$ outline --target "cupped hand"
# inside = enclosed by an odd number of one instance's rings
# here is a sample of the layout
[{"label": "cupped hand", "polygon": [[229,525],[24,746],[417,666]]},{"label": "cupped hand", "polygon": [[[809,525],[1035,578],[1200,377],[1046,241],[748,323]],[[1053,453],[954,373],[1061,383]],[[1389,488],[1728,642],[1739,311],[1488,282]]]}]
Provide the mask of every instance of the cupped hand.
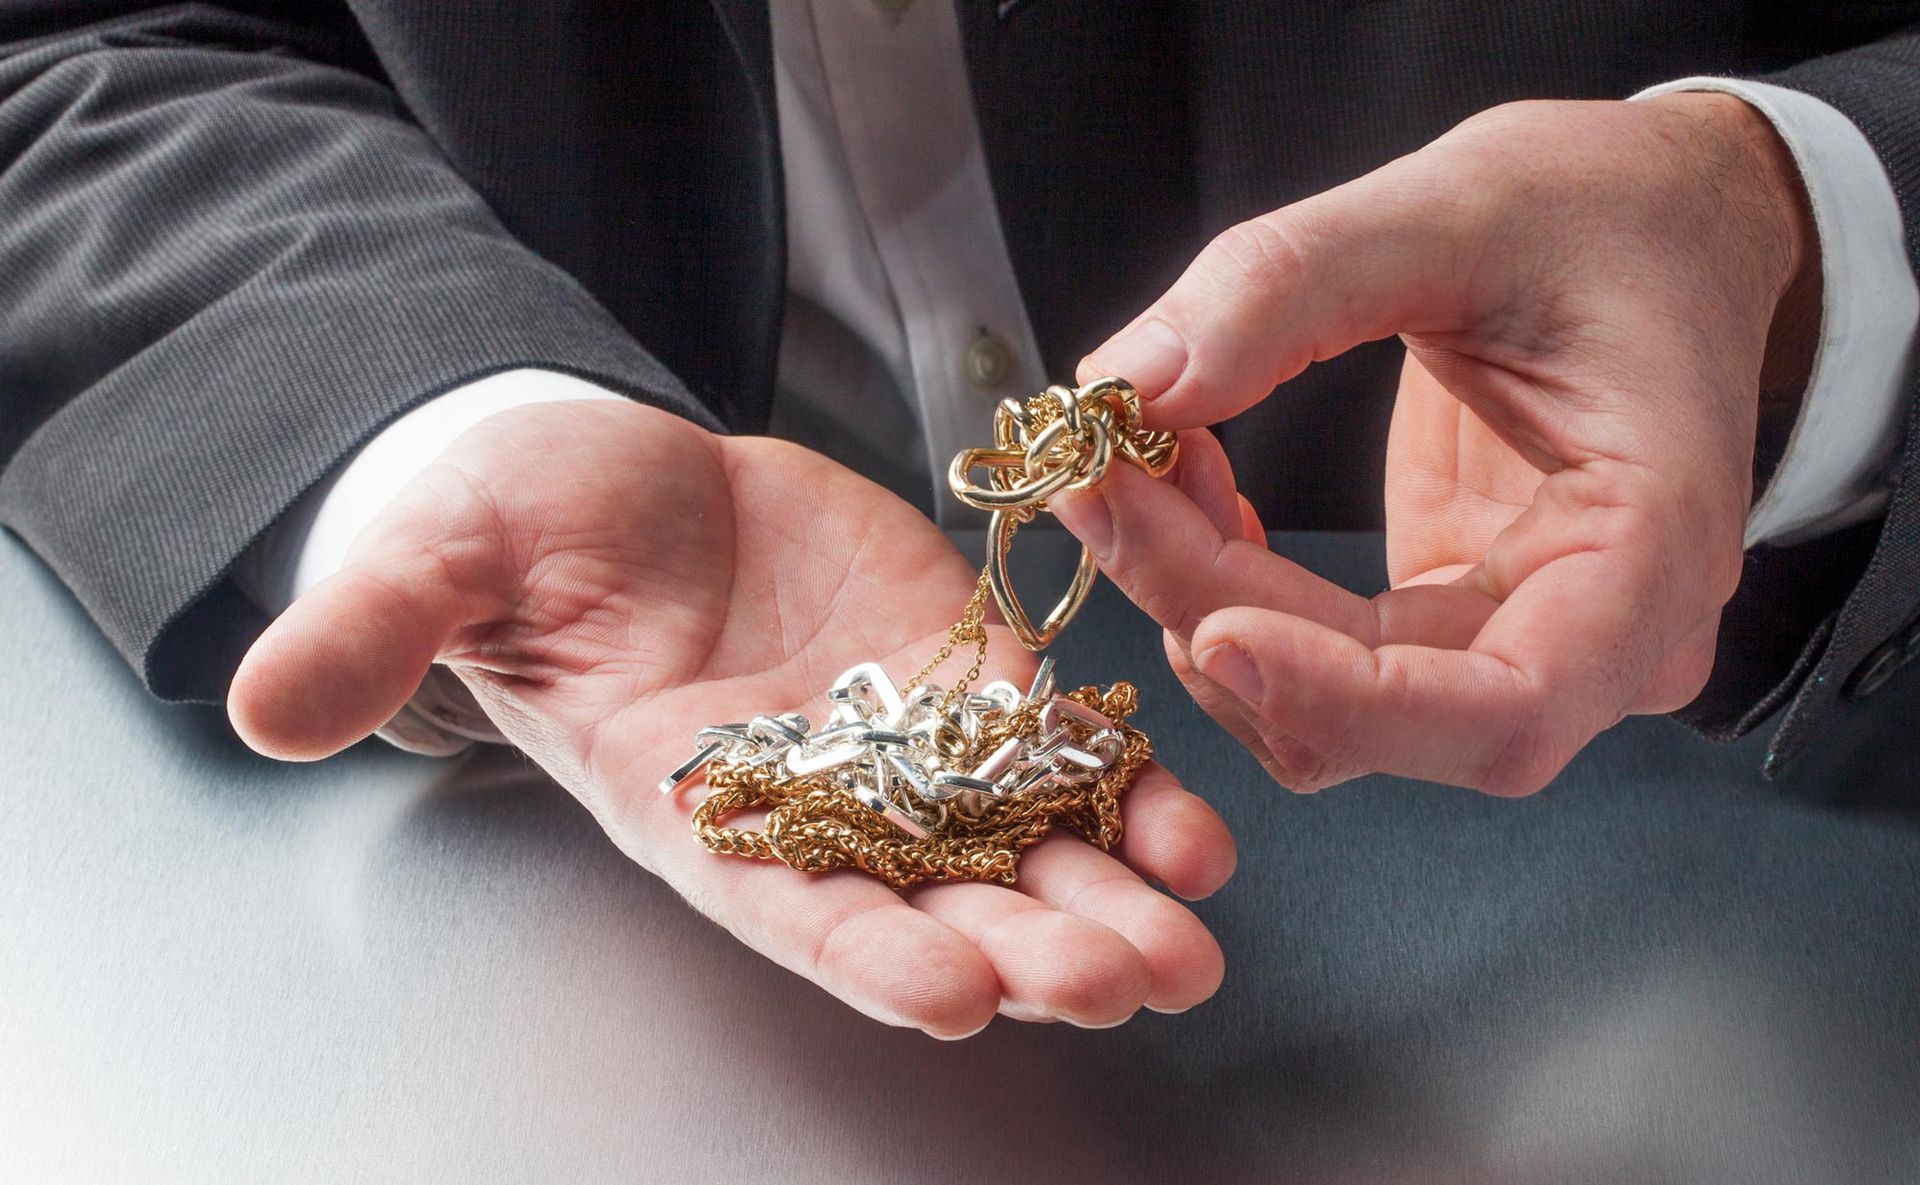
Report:
[{"label": "cupped hand", "polygon": [[1288,786],[1311,790],[1374,770],[1516,795],[1538,790],[1592,737],[1628,714],[1673,711],[1696,696],[1710,674],[1720,613],[1739,581],[1761,394],[1803,384],[1818,318],[1818,251],[1793,161],[1760,115],[1728,95],[1688,94],[1635,103],[1521,103],[1493,110],[1367,177],[1230,229],[1211,244],[1166,295],[1087,359],[1081,375],[1124,374],[1141,388],[1153,426],[1192,430],[1240,412],[1309,365],[1366,341],[1400,334],[1408,350],[1392,422],[1385,486],[1390,591],[1369,599],[1349,594],[1270,553],[1211,434],[1186,431],[1181,470],[1169,484],[1118,471],[1101,490],[1057,499],[1059,517],[1099,554],[1104,569],[1166,628],[1172,661],[1195,696]]},{"label": "cupped hand", "polygon": [[[767,439],[716,437],[668,414],[633,403],[550,403],[497,414],[466,432],[357,539],[345,569],[297,600],[250,650],[233,683],[228,710],[239,733],[259,751],[286,759],[317,759],[366,736],[406,702],[434,661],[454,668],[503,732],[580,798],[622,849],[751,946],[878,1019],[951,1038],[980,1029],[995,1015],[1116,1024],[1141,1006],[1179,1010],[1211,996],[1222,976],[1221,952],[1197,918],[1142,877],[1194,898],[1218,889],[1234,865],[1233,845],[1217,815],[1154,765],[1125,797],[1126,840],[1110,855],[1063,833],[1027,851],[1017,889],[987,884],[929,884],[900,895],[858,871],[806,876],[777,864],[708,854],[688,824],[698,793],[659,794],[656,784],[687,754],[697,727],[766,712],[819,712],[825,690],[844,668],[873,659],[905,678],[938,648],[976,577],[938,530],[904,503],[815,453]],[[1000,673],[1020,680],[1032,667],[1004,632],[993,640]]]}]

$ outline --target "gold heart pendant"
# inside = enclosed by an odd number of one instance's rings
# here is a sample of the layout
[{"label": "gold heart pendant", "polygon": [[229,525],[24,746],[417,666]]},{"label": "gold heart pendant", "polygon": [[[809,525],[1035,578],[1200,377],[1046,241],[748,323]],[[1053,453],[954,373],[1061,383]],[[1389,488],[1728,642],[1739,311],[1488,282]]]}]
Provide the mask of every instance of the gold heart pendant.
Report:
[{"label": "gold heart pendant", "polygon": [[991,589],[1000,611],[1022,645],[1030,651],[1041,651],[1052,643],[1086,600],[1097,578],[1098,568],[1092,553],[1083,544],[1074,575],[1065,593],[1037,627],[1014,592],[1008,572],[1008,559],[1015,530],[1033,512],[1022,509],[997,509],[991,516],[989,561],[987,567]]}]

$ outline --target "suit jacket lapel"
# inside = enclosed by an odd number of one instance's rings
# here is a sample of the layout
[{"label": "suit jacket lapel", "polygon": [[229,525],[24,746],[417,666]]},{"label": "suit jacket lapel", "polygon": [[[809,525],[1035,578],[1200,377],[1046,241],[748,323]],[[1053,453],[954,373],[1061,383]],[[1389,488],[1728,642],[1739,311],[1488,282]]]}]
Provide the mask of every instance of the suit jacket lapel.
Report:
[{"label": "suit jacket lapel", "polygon": [[770,26],[766,0],[708,0],[732,43],[757,97],[763,96],[767,112],[771,117],[773,101],[773,67]]},{"label": "suit jacket lapel", "polygon": [[732,47],[741,73],[737,79],[709,81],[709,85],[738,86],[750,104],[757,133],[753,144],[716,147],[753,156],[747,171],[751,192],[742,196],[758,204],[758,240],[741,246],[757,255],[751,316],[739,339],[753,355],[744,367],[744,390],[711,393],[727,404],[729,425],[741,431],[764,431],[774,391],[781,317],[784,306],[786,255],[784,193],[780,155],[768,0],[707,0]]},{"label": "suit jacket lapel", "polygon": [[1116,329],[1169,281],[1168,261],[1188,258],[1194,245],[1191,152],[1184,90],[1185,66],[1177,58],[1187,17],[1185,4],[1067,4],[1030,0],[1009,6],[1000,0],[955,0],[979,126],[1005,240],[1047,368],[1055,376],[1070,376],[1079,356]]}]

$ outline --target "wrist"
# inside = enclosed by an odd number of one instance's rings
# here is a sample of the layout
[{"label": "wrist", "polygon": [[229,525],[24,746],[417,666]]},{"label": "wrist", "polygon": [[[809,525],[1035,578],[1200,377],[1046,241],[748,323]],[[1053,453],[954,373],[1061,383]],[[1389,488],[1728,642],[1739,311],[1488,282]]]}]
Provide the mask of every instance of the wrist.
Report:
[{"label": "wrist", "polygon": [[354,540],[389,507],[402,490],[472,428],[491,418],[522,407],[552,403],[601,401],[626,402],[622,397],[567,374],[531,369],[520,369],[487,376],[425,401],[382,429],[303,497],[261,543],[263,576],[248,591],[265,611],[276,615],[297,598],[342,568]]},{"label": "wrist", "polygon": [[1821,328],[1823,290],[1819,236],[1806,186],[1792,152],[1768,116],[1737,94],[1708,91],[1682,91],[1645,100],[1648,105],[1684,114],[1724,148],[1724,159],[1736,162],[1731,177],[1707,173],[1720,200],[1738,203],[1759,213],[1741,221],[1752,228],[1749,238],[1764,280],[1771,288],[1770,316],[1757,384],[1757,419],[1753,465],[1754,491],[1763,490],[1781,458],[1811,377]]},{"label": "wrist", "polygon": [[1719,200],[1744,207],[1750,214],[1740,220],[1751,232],[1746,236],[1761,276],[1771,290],[1771,318],[1759,386],[1763,413],[1795,410],[1811,372],[1819,332],[1822,289],[1819,238],[1808,193],[1791,151],[1767,116],[1736,94],[1687,90],[1646,100],[1646,106],[1684,114],[1721,150],[1705,159],[1730,162],[1732,175],[1702,172]]}]

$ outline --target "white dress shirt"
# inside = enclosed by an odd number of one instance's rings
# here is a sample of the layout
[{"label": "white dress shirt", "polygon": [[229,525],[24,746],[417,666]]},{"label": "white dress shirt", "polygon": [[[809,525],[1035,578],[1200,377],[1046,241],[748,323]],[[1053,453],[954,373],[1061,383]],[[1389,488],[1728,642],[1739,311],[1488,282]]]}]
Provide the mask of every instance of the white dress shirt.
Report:
[{"label": "white dress shirt", "polygon": [[[947,522],[970,521],[943,481],[951,455],[975,443],[1001,397],[1039,392],[1048,384],[1000,227],[965,68],[954,4],[941,0],[912,3],[793,0],[770,5],[788,226],[788,305],[771,430],[846,462]],[[903,416],[875,415],[875,401],[817,372],[824,353],[866,353],[884,364],[896,387],[876,402],[911,408],[917,440],[897,430]],[[905,452],[912,466],[885,463],[888,455]],[[794,430],[810,423],[831,427],[825,433]]]},{"label": "white dress shirt", "polygon": [[1795,159],[1809,196],[1822,257],[1822,319],[1810,380],[1782,459],[1750,511],[1745,545],[1798,543],[1877,514],[1886,504],[1889,474],[1898,450],[1913,370],[1920,299],[1892,180],[1861,132],[1842,113],[1804,93],[1767,85],[1724,79],[1692,78],[1651,88],[1636,99],[1685,90],[1715,90],[1741,97],[1769,119]]},{"label": "white dress shirt", "polygon": [[[788,214],[789,288],[771,430],[836,457],[949,520],[957,509],[942,480],[947,457],[974,442],[999,397],[1037,392],[1048,383],[1003,238],[977,128],[953,6],[938,2],[795,0],[771,6],[777,100]],[[1798,541],[1877,512],[1899,432],[1920,309],[1891,182],[1865,138],[1837,111],[1806,94],[1758,84],[1694,77],[1635,96],[1690,89],[1726,90],[1753,104],[1779,129],[1805,179],[1820,237],[1824,286],[1822,329],[1811,381],[1783,459],[1750,516],[1746,543]],[[339,568],[354,536],[455,437],[486,415],[531,401],[619,397],[563,374],[523,369],[495,375],[430,400],[392,423],[311,493],[244,557],[234,576],[246,592],[272,613]],[[449,673],[437,667],[418,697],[381,735],[405,749],[444,754],[496,735]]]}]

